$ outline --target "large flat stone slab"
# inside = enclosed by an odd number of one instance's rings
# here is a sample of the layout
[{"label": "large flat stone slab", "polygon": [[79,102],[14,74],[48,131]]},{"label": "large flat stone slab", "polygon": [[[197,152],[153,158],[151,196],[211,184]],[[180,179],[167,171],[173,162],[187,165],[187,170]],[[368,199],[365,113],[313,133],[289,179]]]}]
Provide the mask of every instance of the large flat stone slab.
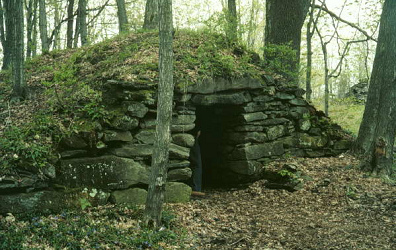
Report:
[{"label": "large flat stone slab", "polygon": [[210,94],[230,90],[256,89],[259,89],[264,87],[263,81],[259,79],[254,79],[246,77],[247,78],[231,79],[225,79],[221,78],[213,79],[208,78],[201,82],[187,87],[187,93],[202,94]]},{"label": "large flat stone slab", "polygon": [[82,158],[65,160],[61,160],[61,164],[57,174],[59,181],[63,184],[70,187],[92,187],[104,189],[120,189],[127,188],[132,185],[140,183],[148,184],[148,173],[146,169],[138,163],[130,159],[113,156],[100,156],[102,157],[90,158]]},{"label": "large flat stone slab", "polygon": [[232,152],[231,157],[234,160],[253,160],[265,157],[278,156],[283,154],[284,152],[283,143],[279,142],[275,142],[273,143],[266,143],[254,145],[248,145],[244,147],[238,148],[237,148]]},{"label": "large flat stone slab", "polygon": [[239,92],[235,93],[228,93],[218,94],[204,95],[198,94],[196,95],[192,98],[192,102],[197,105],[201,105],[206,106],[217,104],[239,105],[249,102],[250,100],[251,102],[251,97],[249,93],[247,92]]}]

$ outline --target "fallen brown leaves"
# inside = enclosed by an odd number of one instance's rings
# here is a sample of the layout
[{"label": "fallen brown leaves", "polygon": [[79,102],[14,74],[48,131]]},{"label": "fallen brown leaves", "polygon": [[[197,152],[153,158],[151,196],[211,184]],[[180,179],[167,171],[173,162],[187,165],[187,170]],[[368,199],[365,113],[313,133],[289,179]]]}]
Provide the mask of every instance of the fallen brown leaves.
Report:
[{"label": "fallen brown leaves", "polygon": [[[191,237],[190,247],[200,249],[369,249],[395,249],[396,195],[396,187],[388,184],[384,184],[380,179],[364,177],[363,173],[355,169],[358,161],[352,157],[343,155],[336,158],[304,159],[291,159],[286,162],[297,166],[314,179],[305,184],[304,189],[293,193],[282,190],[271,190],[264,187],[264,180],[252,184],[247,189],[226,191],[212,190],[206,190],[207,198],[194,200],[187,204],[179,204],[170,206],[178,215],[180,225],[186,228]],[[271,167],[284,162],[274,162]]]}]

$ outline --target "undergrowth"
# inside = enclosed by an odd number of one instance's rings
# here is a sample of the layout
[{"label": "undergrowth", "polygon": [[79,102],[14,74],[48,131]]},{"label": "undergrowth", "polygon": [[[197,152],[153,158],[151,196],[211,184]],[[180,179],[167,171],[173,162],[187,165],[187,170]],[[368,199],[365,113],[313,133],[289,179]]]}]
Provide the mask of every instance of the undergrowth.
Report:
[{"label": "undergrowth", "polygon": [[43,215],[32,215],[16,218],[10,215],[0,220],[0,249],[99,249],[117,248],[120,249],[167,249],[173,246],[177,246],[182,247],[185,239],[185,234],[182,229],[177,226],[174,214],[164,211],[163,222],[164,227],[155,230],[144,227],[142,223],[143,210],[135,207],[106,206],[106,207],[89,208],[83,211],[65,211],[59,214]]}]

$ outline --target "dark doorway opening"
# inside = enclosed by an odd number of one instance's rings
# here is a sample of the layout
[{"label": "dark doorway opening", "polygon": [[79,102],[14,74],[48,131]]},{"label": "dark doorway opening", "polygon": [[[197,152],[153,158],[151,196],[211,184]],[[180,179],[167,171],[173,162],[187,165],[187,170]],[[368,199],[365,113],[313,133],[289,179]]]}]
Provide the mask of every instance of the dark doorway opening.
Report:
[{"label": "dark doorway opening", "polygon": [[226,177],[230,171],[226,168],[225,164],[228,152],[227,151],[227,135],[232,119],[233,114],[232,107],[224,106],[198,106],[196,109],[196,130],[200,130],[201,134],[199,140],[201,150],[202,166],[203,173],[202,174],[202,181],[203,189],[218,188],[231,186],[230,179]]}]

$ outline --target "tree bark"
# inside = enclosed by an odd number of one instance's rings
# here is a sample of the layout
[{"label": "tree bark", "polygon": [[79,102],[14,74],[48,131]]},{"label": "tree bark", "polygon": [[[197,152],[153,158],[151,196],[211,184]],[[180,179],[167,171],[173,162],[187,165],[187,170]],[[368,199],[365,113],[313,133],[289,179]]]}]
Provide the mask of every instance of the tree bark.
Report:
[{"label": "tree bark", "polygon": [[164,198],[165,185],[167,177],[167,165],[169,156],[170,134],[170,127],[172,116],[173,90],[174,89],[173,78],[173,51],[172,47],[173,39],[172,32],[173,28],[172,21],[172,0],[160,0],[159,5],[159,78],[158,95],[157,116],[156,137],[155,141],[151,167],[152,169],[150,177],[148,193],[146,204],[145,215],[146,223],[151,226],[156,227],[161,224],[161,217]]},{"label": "tree bark", "polygon": [[42,53],[49,51],[49,47],[47,29],[47,22],[46,7],[45,0],[39,0],[39,22],[40,36],[42,48]]},{"label": "tree bark", "polygon": [[87,5],[87,0],[79,0],[78,7],[78,15],[79,25],[81,44],[83,46],[87,44],[88,44],[88,38],[87,23],[86,19]]},{"label": "tree bark", "polygon": [[125,0],[117,0],[117,12],[119,23],[119,31],[120,35],[122,33],[128,32],[128,22],[126,10],[125,4]]},{"label": "tree bark", "polygon": [[26,57],[29,58],[32,56],[33,47],[36,46],[34,39],[33,41],[33,36],[35,24],[37,20],[37,14],[38,0],[29,0],[27,4],[26,5],[27,9],[26,26],[27,32],[26,30],[27,40],[26,53]]},{"label": "tree bark", "polygon": [[396,125],[396,66],[395,62],[396,56],[396,1],[392,0],[385,0],[381,17],[377,47],[370,82],[367,100],[362,122],[360,126],[359,133],[353,148],[354,152],[364,154],[367,158],[362,168],[368,171],[372,171],[375,175],[382,176],[388,176],[392,174],[393,152],[393,148],[395,136]]},{"label": "tree bark", "polygon": [[291,69],[296,72],[298,71],[298,67],[300,55],[301,31],[303,24],[309,8],[310,0],[266,0],[266,16],[265,37],[264,42],[265,46],[272,44],[278,45],[290,43],[292,49],[296,51],[296,59],[289,63]]},{"label": "tree bark", "polygon": [[66,36],[67,42],[67,48],[72,48],[73,46],[73,30],[74,16],[73,12],[74,8],[74,0],[70,0],[68,1],[67,14],[67,32]]},{"label": "tree bark", "polygon": [[154,29],[158,29],[158,18],[159,6],[159,0],[147,0],[146,3],[144,19],[143,29],[151,30]]},{"label": "tree bark", "polygon": [[3,48],[3,55],[4,53],[2,69],[4,70],[9,68],[11,66],[13,57],[14,50],[15,34],[15,21],[13,13],[14,11],[13,7],[14,9],[13,1],[11,0],[4,0],[3,3],[5,21],[5,38]]},{"label": "tree bark", "polygon": [[236,42],[237,40],[237,29],[238,23],[237,16],[236,1],[234,0],[228,0],[228,10],[227,15],[228,19],[227,30],[227,35],[230,40]]},{"label": "tree bark", "polygon": [[60,36],[61,24],[60,9],[58,1],[55,1],[54,4],[54,21],[55,27],[53,31],[54,36],[51,36],[51,38],[53,37],[53,49],[60,49],[60,40],[61,42]]}]

